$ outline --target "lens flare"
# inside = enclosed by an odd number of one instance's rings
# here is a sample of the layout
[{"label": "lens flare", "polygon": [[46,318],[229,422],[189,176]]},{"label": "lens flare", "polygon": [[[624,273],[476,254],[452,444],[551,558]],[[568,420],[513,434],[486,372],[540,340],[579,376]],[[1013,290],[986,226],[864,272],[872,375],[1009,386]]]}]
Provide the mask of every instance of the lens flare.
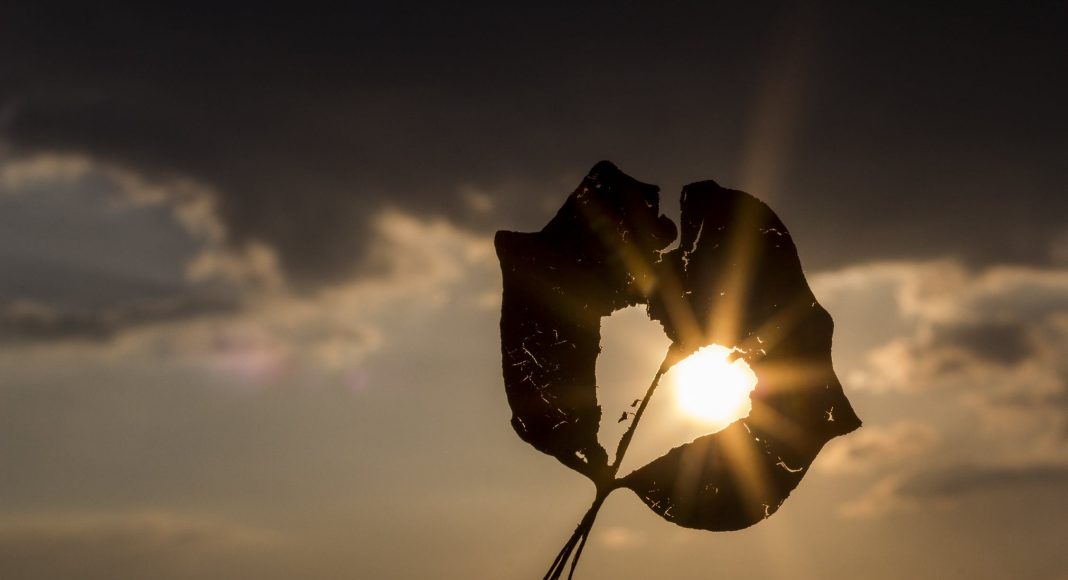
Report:
[{"label": "lens flare", "polygon": [[687,414],[702,421],[723,426],[748,415],[752,407],[749,396],[756,386],[757,376],[743,359],[728,360],[734,350],[715,344],[702,348],[675,366],[673,375],[675,379],[675,396],[678,407]]}]

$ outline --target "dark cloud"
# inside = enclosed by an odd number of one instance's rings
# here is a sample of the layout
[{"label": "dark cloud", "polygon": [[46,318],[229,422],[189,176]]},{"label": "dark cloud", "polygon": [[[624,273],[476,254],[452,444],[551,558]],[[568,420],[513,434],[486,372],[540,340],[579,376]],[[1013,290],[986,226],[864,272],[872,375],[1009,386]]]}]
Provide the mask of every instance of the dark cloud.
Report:
[{"label": "dark cloud", "polygon": [[68,340],[99,342],[110,340],[123,331],[148,325],[187,319],[214,314],[232,313],[238,311],[239,303],[232,297],[192,294],[152,300],[142,300],[102,309],[58,309],[48,305],[24,301],[0,305],[0,344],[11,343],[29,343]]},{"label": "dark cloud", "polygon": [[[846,516],[868,517],[896,511],[952,507],[959,501],[986,494],[1007,493],[1028,499],[1043,491],[1059,493],[1068,481],[1068,465],[1061,463],[1037,463],[1015,466],[957,463],[950,465],[936,466],[928,465],[906,476],[885,476],[860,497],[841,506],[841,513]],[[1024,504],[1011,503],[1019,510]],[[1003,502],[994,502],[986,505],[997,506]]]},{"label": "dark cloud", "polygon": [[[368,237],[367,218],[385,204],[460,220],[474,227],[529,229],[545,217],[532,192],[562,196],[561,178],[578,175],[597,158],[612,158],[641,179],[662,184],[671,199],[680,184],[704,178],[746,187],[747,174],[775,176],[763,192],[801,238],[807,266],[820,268],[869,257],[960,254],[976,261],[1038,259],[1068,212],[1062,190],[1068,117],[1061,106],[1068,98],[1062,4],[916,10],[829,3],[807,14],[774,7],[676,3],[625,8],[614,3],[516,6],[353,3],[343,9],[279,11],[258,7],[65,6],[25,3],[5,7],[0,17],[0,103],[8,109],[3,136],[14,151],[67,150],[121,162],[150,175],[190,175],[218,191],[220,212],[235,245],[258,239],[276,247],[289,278],[309,286],[337,280],[357,272]],[[494,224],[465,212],[457,187],[472,183],[498,195]]]},{"label": "dark cloud", "polygon": [[[854,318],[852,325],[870,323],[899,329],[863,354],[864,367],[846,372],[850,384],[880,395],[893,412],[924,418],[944,432],[948,422],[964,425],[969,433],[961,438],[962,449],[978,446],[967,459],[984,456],[988,461],[1024,465],[1068,463],[1068,347],[1068,269],[1054,267],[1044,268],[1009,266],[970,269],[951,259],[934,262],[873,264],[822,275],[819,283],[833,293],[848,293],[871,301],[879,316],[868,320]],[[864,452],[866,439],[885,447],[897,446],[897,442],[878,433],[858,434],[833,453],[845,460],[864,460],[867,453],[849,457],[854,448]],[[894,481],[873,490],[868,499],[850,508],[859,513],[875,511],[879,498],[894,491]],[[897,297],[897,307],[887,307],[877,291],[890,285]]]},{"label": "dark cloud", "polygon": [[977,359],[1002,365],[1009,366],[1019,363],[1034,355],[1036,346],[1032,338],[1032,329],[1027,323],[1015,321],[987,321],[967,322],[956,325],[943,325],[936,328],[931,347],[935,348],[946,347],[964,350]]},{"label": "dark cloud", "polygon": [[873,296],[872,291],[884,288],[889,279],[896,295],[896,312],[889,318],[906,324],[867,354],[868,362],[899,388],[906,384],[932,386],[961,380],[989,382],[1020,379],[1032,382],[1040,378],[1065,383],[1059,354],[1068,349],[1068,270],[1058,267],[996,266],[971,270],[953,259],[935,262],[871,264],[824,275],[830,286],[852,284],[857,296]]},{"label": "dark cloud", "polygon": [[[1045,320],[983,320],[981,313],[978,317],[929,322],[913,335],[889,343],[872,351],[868,358],[879,368],[878,374],[898,377],[890,381],[896,386],[919,390],[950,385],[974,384],[977,380],[985,386],[989,396],[1002,402],[1008,399],[994,392],[1002,392],[1006,389],[1028,394],[1034,379],[1026,374],[1027,365],[1046,367],[1049,345],[1043,346],[1041,337],[1049,336]],[[1026,397],[1009,397],[1015,400],[1030,399]],[[1057,348],[1068,345],[1051,345]]]},{"label": "dark cloud", "polygon": [[1025,467],[960,466],[950,469],[926,472],[904,482],[899,489],[902,494],[921,499],[955,499],[965,494],[998,491],[1036,485],[1062,487],[1068,483],[1068,466],[1058,465],[1034,465]]},{"label": "dark cloud", "polygon": [[0,159],[0,295],[0,343],[29,343],[60,340],[106,341],[127,328],[237,311],[245,292],[258,288],[253,270],[258,257],[263,271],[269,267],[251,248],[242,255],[227,251],[221,243],[209,193],[186,181],[152,183],[137,173],[82,156],[42,155],[26,158]]}]

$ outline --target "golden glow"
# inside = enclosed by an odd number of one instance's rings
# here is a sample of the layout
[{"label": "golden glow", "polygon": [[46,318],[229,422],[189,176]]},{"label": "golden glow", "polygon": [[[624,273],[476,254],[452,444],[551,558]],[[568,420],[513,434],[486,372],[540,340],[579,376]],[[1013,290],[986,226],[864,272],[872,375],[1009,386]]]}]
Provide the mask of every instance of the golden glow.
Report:
[{"label": "golden glow", "polygon": [[748,415],[752,407],[749,396],[757,384],[757,377],[747,363],[740,358],[730,362],[729,357],[734,350],[714,344],[702,348],[673,367],[676,403],[681,410],[691,416],[706,422],[723,426]]}]

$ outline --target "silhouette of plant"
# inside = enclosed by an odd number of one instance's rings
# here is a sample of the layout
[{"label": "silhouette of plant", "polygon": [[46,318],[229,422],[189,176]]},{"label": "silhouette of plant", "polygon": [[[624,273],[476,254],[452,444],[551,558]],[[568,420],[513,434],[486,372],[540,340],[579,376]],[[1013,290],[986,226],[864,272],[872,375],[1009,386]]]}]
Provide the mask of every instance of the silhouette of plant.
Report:
[{"label": "silhouette of plant", "polygon": [[[544,577],[559,579],[570,562],[568,578],[572,577],[603,500],[615,489],[630,488],[658,515],[681,526],[716,531],[743,529],[773,514],[797,485],[826,441],[861,426],[831,366],[832,320],[809,290],[790,233],[770,208],[752,196],[705,181],[685,186],[681,200],[681,237],[677,248],[665,251],[678,235],[673,221],[659,214],[659,188],[630,178],[606,160],[596,164],[550,222],[538,233],[497,232],[495,243],[503,274],[501,340],[504,381],[515,431],[525,441],[591,479],[597,490],[592,504]],[[722,430],[679,446],[623,477],[616,476],[640,420],[665,371],[699,349],[710,344],[733,346],[759,378],[750,414]],[[602,411],[597,401],[595,369],[600,347],[600,321],[616,310],[643,303],[672,342],[655,377],[632,415],[611,463],[597,436]]]}]

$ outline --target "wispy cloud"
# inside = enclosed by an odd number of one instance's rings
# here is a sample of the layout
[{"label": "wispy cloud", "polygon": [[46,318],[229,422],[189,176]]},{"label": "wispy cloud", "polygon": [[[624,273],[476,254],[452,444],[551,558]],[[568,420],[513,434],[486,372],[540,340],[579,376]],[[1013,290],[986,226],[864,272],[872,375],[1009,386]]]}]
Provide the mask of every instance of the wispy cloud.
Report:
[{"label": "wispy cloud", "polygon": [[831,473],[872,474],[900,464],[928,452],[938,443],[938,432],[929,425],[912,421],[900,421],[886,426],[868,425],[847,437],[832,441],[822,452],[815,464],[814,469]]},{"label": "wispy cloud", "polygon": [[0,567],[8,577],[29,580],[78,577],[94,580],[148,578],[185,578],[196,577],[219,578],[235,572],[226,559],[237,556],[247,558],[266,554],[284,543],[284,536],[276,531],[241,525],[215,519],[157,512],[147,513],[92,515],[80,514],[9,518],[0,527]]}]

